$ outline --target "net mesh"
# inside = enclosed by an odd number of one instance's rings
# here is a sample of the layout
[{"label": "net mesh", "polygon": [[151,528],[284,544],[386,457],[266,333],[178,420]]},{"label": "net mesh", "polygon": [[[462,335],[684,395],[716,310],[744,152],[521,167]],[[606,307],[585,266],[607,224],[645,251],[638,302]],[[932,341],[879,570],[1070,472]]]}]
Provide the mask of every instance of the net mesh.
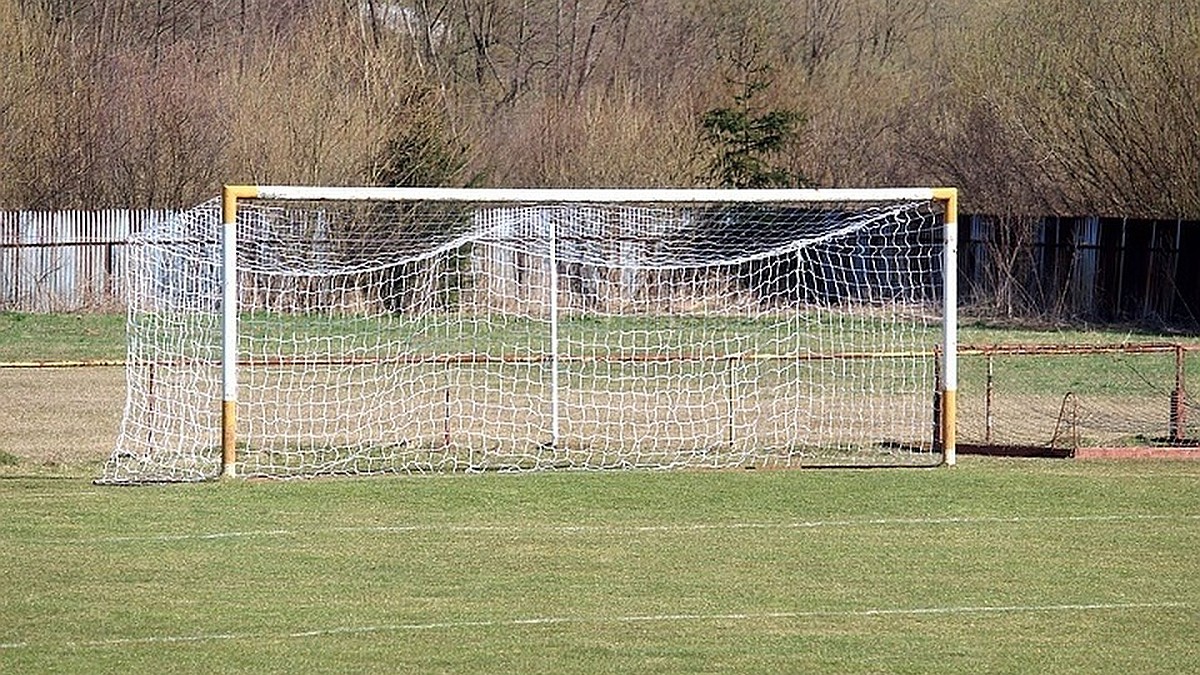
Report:
[{"label": "net mesh", "polygon": [[[942,324],[942,215],[936,202],[781,204],[501,204],[255,201],[238,209],[239,336],[238,473],[275,477],[341,474],[545,469],[782,467],[821,464],[931,464],[940,461],[935,438],[936,352]],[[117,445],[103,472],[101,482],[197,481],[220,473],[221,282],[220,203],[201,205],[130,242],[128,399]]]},{"label": "net mesh", "polygon": [[1194,405],[1185,382],[1187,348],[1181,344],[1132,342],[1120,344],[1088,344],[995,345],[965,348],[959,355],[960,377],[971,385],[963,388],[958,399],[958,440],[961,447],[981,446],[994,452],[1047,449],[1196,446]]}]

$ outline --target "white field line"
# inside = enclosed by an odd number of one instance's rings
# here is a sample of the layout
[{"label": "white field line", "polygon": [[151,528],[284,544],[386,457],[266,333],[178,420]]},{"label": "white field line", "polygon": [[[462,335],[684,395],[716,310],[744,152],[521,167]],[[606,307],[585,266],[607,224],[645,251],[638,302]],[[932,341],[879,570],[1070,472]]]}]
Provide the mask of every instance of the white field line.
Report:
[{"label": "white field line", "polygon": [[735,622],[793,620],[820,618],[868,618],[872,617],[1049,613],[1190,609],[1186,603],[1174,602],[1149,603],[1107,603],[901,608],[882,608],[851,610],[823,610],[784,612],[699,614],[693,613],[617,616],[605,617],[534,617],[507,619],[385,624],[337,627],[280,633],[220,633],[170,636],[166,635],[63,642],[58,644],[38,644],[27,642],[0,643],[0,650],[44,648],[99,648],[135,645],[181,644],[228,641],[299,639],[400,632],[533,626],[659,623]]},{"label": "white field line", "polygon": [[747,522],[650,525],[527,525],[517,526],[495,525],[450,525],[422,524],[363,526],[319,528],[283,528],[203,533],[170,533],[63,540],[48,540],[41,543],[53,545],[79,545],[111,543],[195,541],[246,538],[286,537],[325,534],[396,534],[419,533],[468,534],[568,534],[624,535],[648,533],[681,533],[715,531],[760,530],[798,530],[811,529],[910,526],[966,526],[1004,524],[1084,523],[1166,521],[1200,521],[1200,514],[1098,514],[1094,515],[1062,516],[960,517],[933,517],[846,519],[781,522]]}]

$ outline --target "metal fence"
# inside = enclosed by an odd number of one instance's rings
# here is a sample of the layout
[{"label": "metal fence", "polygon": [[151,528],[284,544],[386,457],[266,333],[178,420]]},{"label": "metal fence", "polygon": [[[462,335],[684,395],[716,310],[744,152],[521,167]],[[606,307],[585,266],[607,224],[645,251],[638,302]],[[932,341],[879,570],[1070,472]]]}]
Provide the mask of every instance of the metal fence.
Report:
[{"label": "metal fence", "polygon": [[1014,312],[1019,315],[1101,323],[1139,323],[1157,328],[1200,329],[1200,265],[1191,264],[1200,257],[1200,221],[1086,217],[1001,218],[977,214],[964,216],[960,222],[960,302],[1000,313]]},{"label": "metal fence", "polygon": [[[1030,230],[1006,219],[967,213],[960,220],[960,279],[963,283],[962,301],[999,311],[997,297],[1008,295],[1017,311],[1028,315],[1107,322],[1146,322],[1189,329],[1200,327],[1200,266],[1186,263],[1200,256],[1200,222],[1137,220],[1093,217],[1029,219]],[[123,283],[129,237],[178,212],[167,210],[103,210],[99,211],[0,212],[0,311],[51,312],[80,311],[122,311],[125,305]],[[1008,236],[1018,229],[1025,229],[1025,238]]]},{"label": "metal fence", "polygon": [[22,211],[0,212],[0,310],[34,312],[94,311],[121,311],[124,307],[123,277],[126,258],[126,244],[130,236],[151,226],[160,219],[172,216],[175,212],[164,210],[103,210],[99,211]]}]

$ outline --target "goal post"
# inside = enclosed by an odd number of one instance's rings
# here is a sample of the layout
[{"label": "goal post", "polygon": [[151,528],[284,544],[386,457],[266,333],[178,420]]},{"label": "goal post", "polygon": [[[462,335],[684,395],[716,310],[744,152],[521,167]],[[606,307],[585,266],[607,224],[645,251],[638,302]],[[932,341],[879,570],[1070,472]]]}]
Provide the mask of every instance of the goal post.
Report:
[{"label": "goal post", "polygon": [[225,186],[221,200],[203,204],[130,242],[128,396],[120,436],[99,482],[177,481],[239,476],[291,477],[333,474],[546,469],[784,467],[835,465],[924,465],[955,464],[957,191],[946,188],[704,190],[700,189],[505,189]]},{"label": "goal post", "polygon": [[222,221],[221,226],[221,297],[222,319],[221,342],[222,388],[221,419],[221,477],[226,478],[236,477],[236,422],[238,343],[238,316],[237,231],[236,220],[238,199],[249,199],[257,196],[257,190],[252,186],[227,186],[223,187],[221,202]]},{"label": "goal post", "polygon": [[957,391],[957,260],[958,254],[957,209],[958,194],[956,188],[937,188],[932,191],[932,198],[943,204],[943,292],[942,353],[941,362],[942,376],[939,385],[939,427],[943,456],[943,463],[948,466],[956,465]]}]

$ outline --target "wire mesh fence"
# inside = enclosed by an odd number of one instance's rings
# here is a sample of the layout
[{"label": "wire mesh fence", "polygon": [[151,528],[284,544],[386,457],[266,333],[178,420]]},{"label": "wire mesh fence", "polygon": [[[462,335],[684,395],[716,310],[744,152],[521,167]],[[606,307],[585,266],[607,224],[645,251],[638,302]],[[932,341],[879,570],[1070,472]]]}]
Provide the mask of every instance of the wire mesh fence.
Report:
[{"label": "wire mesh fence", "polygon": [[965,449],[1058,450],[1068,451],[1083,447],[1186,446],[1200,445],[1200,425],[1196,425],[1195,400],[1188,390],[1188,366],[1200,347],[1169,343],[1103,345],[999,345],[961,348],[960,355],[959,438]]}]

